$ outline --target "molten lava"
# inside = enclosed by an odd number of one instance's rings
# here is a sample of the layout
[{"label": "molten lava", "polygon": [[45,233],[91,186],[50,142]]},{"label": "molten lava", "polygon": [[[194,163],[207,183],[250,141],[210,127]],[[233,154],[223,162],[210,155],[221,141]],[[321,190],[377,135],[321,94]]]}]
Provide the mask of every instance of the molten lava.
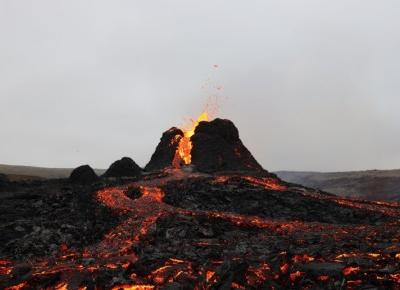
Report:
[{"label": "molten lava", "polygon": [[[267,286],[281,285],[283,289],[307,289],[311,282],[320,289],[336,289],[338,285],[352,289],[361,285],[375,285],[381,289],[399,289],[400,275],[397,264],[400,258],[399,237],[399,223],[392,220],[379,225],[335,224],[289,220],[277,220],[233,212],[229,210],[205,210],[180,208],[164,202],[168,196],[167,185],[176,181],[204,180],[207,175],[174,169],[169,169],[159,176],[153,176],[131,183],[100,189],[95,193],[97,200],[107,207],[125,216],[124,221],[105,235],[102,241],[86,248],[81,252],[64,245],[60,246],[60,253],[52,257],[33,260],[29,275],[19,280],[14,279],[20,270],[9,260],[0,260],[0,283],[5,280],[6,290],[45,289],[126,289],[143,290],[160,289],[164,286],[186,285],[182,289],[217,289],[223,282],[227,289],[275,289]],[[211,177],[213,186],[224,185],[234,191],[234,182],[240,178],[240,194],[244,193],[243,180],[255,187],[263,187],[268,192],[280,191],[281,196],[299,190],[296,185],[284,184],[270,177],[234,176],[219,175]],[[346,208],[361,208],[391,216],[399,217],[400,207],[353,199]],[[138,189],[142,194],[134,200],[127,195],[131,189]],[[320,200],[336,201],[334,196],[321,196]],[[350,245],[354,245],[348,253],[341,245]],[[288,247],[294,247],[295,251],[287,251]],[[309,199],[315,199],[315,195],[309,195]],[[169,224],[162,224],[169,219]],[[248,186],[247,191],[254,190]],[[322,248],[323,254],[318,253]]]},{"label": "molten lava", "polygon": [[[190,120],[190,124],[181,129],[185,135],[180,139],[179,143],[175,156],[174,160],[182,160],[185,165],[187,165],[191,164],[191,157],[192,143],[190,138],[194,135],[195,130],[199,123],[203,121],[209,121],[209,115],[207,111],[205,111],[196,119],[198,120]],[[179,163],[175,162],[174,161],[174,166],[177,167]]]}]

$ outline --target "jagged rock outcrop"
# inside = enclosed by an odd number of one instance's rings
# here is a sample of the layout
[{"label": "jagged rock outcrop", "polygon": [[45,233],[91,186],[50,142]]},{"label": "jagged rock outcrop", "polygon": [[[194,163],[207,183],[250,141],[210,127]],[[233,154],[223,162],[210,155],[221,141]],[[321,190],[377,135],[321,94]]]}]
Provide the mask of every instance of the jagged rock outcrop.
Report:
[{"label": "jagged rock outcrop", "polygon": [[232,121],[218,118],[209,122],[200,122],[195,131],[195,133],[191,138],[193,145],[191,153],[192,157],[192,164],[196,166],[197,170],[206,172],[227,171],[262,171],[263,169],[259,163],[254,158],[247,148],[243,144],[240,139],[238,130],[235,126]]},{"label": "jagged rock outcrop", "polygon": [[94,170],[88,165],[83,165],[74,169],[71,173],[70,178],[69,176],[69,181],[73,183],[84,184],[89,184],[94,182],[98,180],[99,178],[96,174]]},{"label": "jagged rock outcrop", "polygon": [[150,162],[146,165],[145,170],[150,171],[160,170],[164,168],[168,167],[172,165],[177,148],[179,144],[180,139],[182,138],[183,134],[182,130],[174,127],[164,132],[156,149],[151,158]]},{"label": "jagged rock outcrop", "polygon": [[142,171],[142,170],[131,158],[127,157],[123,157],[123,158],[114,162],[105,173],[103,176],[106,177],[136,177],[141,175]]}]

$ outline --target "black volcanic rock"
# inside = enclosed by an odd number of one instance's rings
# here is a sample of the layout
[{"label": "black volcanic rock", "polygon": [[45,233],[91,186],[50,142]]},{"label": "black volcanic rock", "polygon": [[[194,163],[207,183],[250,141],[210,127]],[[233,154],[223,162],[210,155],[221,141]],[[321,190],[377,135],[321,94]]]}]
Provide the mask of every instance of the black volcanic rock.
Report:
[{"label": "black volcanic rock", "polygon": [[[101,240],[108,231],[119,224],[122,216],[99,204],[93,193],[98,186],[94,184],[79,184],[79,186],[70,186],[62,179],[49,179],[32,182],[15,181],[4,191],[0,192],[0,228],[1,232],[0,239],[0,261],[8,257],[13,257],[23,262],[34,256],[39,257],[50,255],[59,249],[62,244],[72,248],[81,249]],[[2,284],[4,276],[1,272],[2,266],[0,262],[0,289],[6,289]],[[32,287],[26,289],[45,289],[46,287]],[[13,273],[20,278],[22,273]],[[11,274],[7,277],[12,278]]]},{"label": "black volcanic rock", "polygon": [[[267,189],[263,186],[253,184],[248,180],[238,175],[227,180],[223,183],[215,184],[214,179],[208,177],[186,182],[171,182],[164,186],[163,190],[165,194],[163,201],[172,206],[191,210],[212,211],[237,213],[242,215],[257,216],[269,219],[274,219],[299,220],[309,222],[318,222],[336,224],[358,224],[365,223],[372,224],[384,221],[385,217],[380,213],[373,212],[363,209],[347,207],[341,205],[331,200],[314,198],[294,190],[279,190]],[[275,182],[280,185],[282,183],[277,178]],[[316,192],[316,195],[325,195],[321,192]]]},{"label": "black volcanic rock", "polygon": [[140,175],[141,175],[142,170],[131,158],[127,157],[123,157],[123,158],[119,160],[114,162],[105,173],[103,177],[136,177]]},{"label": "black volcanic rock", "polygon": [[183,136],[183,132],[179,129],[174,127],[167,131],[163,133],[163,134],[157,147],[151,158],[150,162],[146,165],[145,170],[150,171],[160,170],[167,167],[171,166],[181,137]]},{"label": "black volcanic rock", "polygon": [[6,175],[4,174],[0,174],[0,188],[6,186],[8,183],[8,179]]},{"label": "black volcanic rock", "polygon": [[0,173],[0,182],[7,182],[8,180],[7,176],[4,174]]},{"label": "black volcanic rock", "polygon": [[92,168],[88,165],[83,165],[74,169],[71,174],[69,178],[70,182],[75,183],[85,184],[89,184],[98,180],[98,177]]},{"label": "black volcanic rock", "polygon": [[195,133],[191,138],[193,145],[191,154],[192,156],[192,164],[194,164],[199,171],[209,172],[224,171],[262,171],[263,169],[248,150],[243,144],[240,139],[238,130],[231,121],[218,118],[209,122],[200,122],[195,131]]},{"label": "black volcanic rock", "polygon": [[141,180],[130,182],[122,180],[102,180],[106,188],[95,185],[69,186],[62,180],[47,180],[31,183],[14,181],[6,194],[0,194],[0,289],[22,288],[27,289],[55,289],[66,282],[69,288],[86,287],[90,289],[123,289],[127,285],[153,285],[159,289],[398,289],[399,281],[400,225],[398,221],[400,210],[399,204],[370,202],[363,200],[339,198],[330,194],[281,181],[273,176],[265,176],[259,172],[243,172],[187,175],[173,170],[161,173],[149,174]]}]

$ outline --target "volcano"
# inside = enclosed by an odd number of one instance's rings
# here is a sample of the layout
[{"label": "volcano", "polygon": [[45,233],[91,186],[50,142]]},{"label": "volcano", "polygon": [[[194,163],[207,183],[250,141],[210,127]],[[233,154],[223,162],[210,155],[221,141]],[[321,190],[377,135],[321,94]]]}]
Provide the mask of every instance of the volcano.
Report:
[{"label": "volcano", "polygon": [[180,129],[174,127],[163,133],[162,137],[150,161],[145,168],[147,170],[160,170],[170,167],[179,168],[184,165],[190,165],[194,166],[196,170],[203,172],[234,171],[263,171],[263,169],[244,145],[240,139],[238,130],[231,120],[224,120],[218,118],[212,121],[204,121],[196,122],[195,129],[189,131],[189,136]]},{"label": "volcano", "polygon": [[[396,203],[341,198],[329,193],[282,181],[275,175],[263,169],[240,140],[238,130],[231,121],[220,119],[209,121],[207,114],[183,128],[171,128],[164,133],[150,161],[142,171],[131,158],[113,164],[106,175],[98,178],[88,166],[79,168],[70,179],[28,182],[10,182],[4,177],[0,188],[1,234],[0,265],[0,289],[243,289],[400,289],[400,205]],[[106,178],[121,176],[132,178]]]}]

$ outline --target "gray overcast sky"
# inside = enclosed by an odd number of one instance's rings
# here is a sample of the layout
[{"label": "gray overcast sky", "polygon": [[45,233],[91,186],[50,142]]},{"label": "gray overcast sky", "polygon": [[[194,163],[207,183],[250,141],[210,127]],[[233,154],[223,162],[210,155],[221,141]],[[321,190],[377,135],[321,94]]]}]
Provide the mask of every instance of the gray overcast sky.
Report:
[{"label": "gray overcast sky", "polygon": [[400,168],[400,1],[396,0],[291,0],[262,1],[208,0],[116,1],[0,0],[0,163],[61,167],[70,167],[85,163],[102,168],[126,154],[143,166],[149,160],[163,131],[172,126],[182,124],[184,118],[199,114],[207,98],[216,93],[214,86],[223,86],[220,116],[235,121],[245,144],[266,169],[313,170],[323,171],[384,168]]}]

